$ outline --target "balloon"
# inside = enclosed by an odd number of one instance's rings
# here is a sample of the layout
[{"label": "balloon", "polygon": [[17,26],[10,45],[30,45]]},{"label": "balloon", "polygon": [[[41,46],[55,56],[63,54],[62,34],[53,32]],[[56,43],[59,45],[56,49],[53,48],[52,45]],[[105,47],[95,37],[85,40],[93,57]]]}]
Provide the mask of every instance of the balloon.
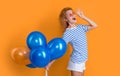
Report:
[{"label": "balloon", "polygon": [[36,68],[36,66],[32,64],[27,64],[26,66],[30,68]]},{"label": "balloon", "polygon": [[41,68],[46,66],[50,61],[50,57],[48,49],[43,47],[38,47],[40,48],[32,49],[32,51],[30,53],[30,59],[33,65],[37,66],[35,67],[40,67]]},{"label": "balloon", "polygon": [[51,60],[53,60],[61,57],[65,54],[67,47],[66,42],[61,38],[56,38],[52,39],[48,44],[48,48],[50,49]]},{"label": "balloon", "polygon": [[28,48],[14,48],[11,53],[11,56],[13,60],[17,63],[21,65],[25,65],[30,63],[29,56],[29,52],[30,52]]},{"label": "balloon", "polygon": [[46,44],[46,39],[44,35],[41,33],[37,31],[33,31],[35,32],[32,32],[28,35],[27,40],[27,44],[30,49],[35,49],[33,48],[42,47],[40,46],[44,47],[48,44]]}]

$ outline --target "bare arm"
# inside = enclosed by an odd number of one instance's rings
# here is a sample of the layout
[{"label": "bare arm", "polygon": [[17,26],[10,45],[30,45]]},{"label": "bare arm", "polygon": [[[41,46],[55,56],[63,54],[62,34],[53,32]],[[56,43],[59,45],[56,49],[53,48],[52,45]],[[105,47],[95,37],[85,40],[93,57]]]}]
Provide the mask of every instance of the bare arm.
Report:
[{"label": "bare arm", "polygon": [[97,27],[97,24],[85,16],[84,15],[82,11],[78,10],[77,9],[77,13],[79,17],[83,19],[89,23],[88,30],[91,30]]},{"label": "bare arm", "polygon": [[50,66],[56,61],[54,60],[53,60],[44,68],[47,70],[49,70]]}]

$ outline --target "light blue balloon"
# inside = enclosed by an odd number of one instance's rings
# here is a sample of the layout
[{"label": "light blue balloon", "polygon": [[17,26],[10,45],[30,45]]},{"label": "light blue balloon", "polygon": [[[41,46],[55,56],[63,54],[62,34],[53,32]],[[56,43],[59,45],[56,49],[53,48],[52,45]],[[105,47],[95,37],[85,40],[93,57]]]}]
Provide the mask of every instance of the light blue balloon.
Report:
[{"label": "light blue balloon", "polygon": [[33,31],[35,32],[31,32],[28,36],[27,39],[26,43],[27,41],[27,46],[31,49],[33,49],[39,47],[46,47],[47,45],[45,36],[40,32],[36,31]]},{"label": "light blue balloon", "polygon": [[59,58],[63,56],[66,52],[67,46],[65,41],[61,38],[56,38],[52,39],[48,44],[48,48],[50,49],[50,52],[51,60],[54,60]]}]

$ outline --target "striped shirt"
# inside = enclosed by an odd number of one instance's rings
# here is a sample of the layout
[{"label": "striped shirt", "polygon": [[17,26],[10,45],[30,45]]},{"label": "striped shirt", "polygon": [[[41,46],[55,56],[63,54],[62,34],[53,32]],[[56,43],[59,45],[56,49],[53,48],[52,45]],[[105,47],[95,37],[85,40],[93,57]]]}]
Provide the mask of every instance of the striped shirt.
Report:
[{"label": "striped shirt", "polygon": [[70,58],[72,62],[77,63],[79,63],[87,61],[88,56],[88,52],[87,43],[86,33],[88,30],[88,26],[79,24],[79,25],[76,26],[72,28],[67,28],[65,32],[64,33],[62,38],[63,38],[68,45],[69,42],[72,46],[73,50],[71,56],[71,58]]}]

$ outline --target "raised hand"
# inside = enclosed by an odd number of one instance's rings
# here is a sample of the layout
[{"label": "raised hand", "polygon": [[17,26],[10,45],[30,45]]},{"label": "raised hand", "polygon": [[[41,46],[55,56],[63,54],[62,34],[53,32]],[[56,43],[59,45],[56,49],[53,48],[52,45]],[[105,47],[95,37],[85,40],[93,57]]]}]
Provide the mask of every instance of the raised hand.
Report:
[{"label": "raised hand", "polygon": [[78,9],[77,10],[76,12],[79,17],[84,18],[85,17],[82,11]]}]

